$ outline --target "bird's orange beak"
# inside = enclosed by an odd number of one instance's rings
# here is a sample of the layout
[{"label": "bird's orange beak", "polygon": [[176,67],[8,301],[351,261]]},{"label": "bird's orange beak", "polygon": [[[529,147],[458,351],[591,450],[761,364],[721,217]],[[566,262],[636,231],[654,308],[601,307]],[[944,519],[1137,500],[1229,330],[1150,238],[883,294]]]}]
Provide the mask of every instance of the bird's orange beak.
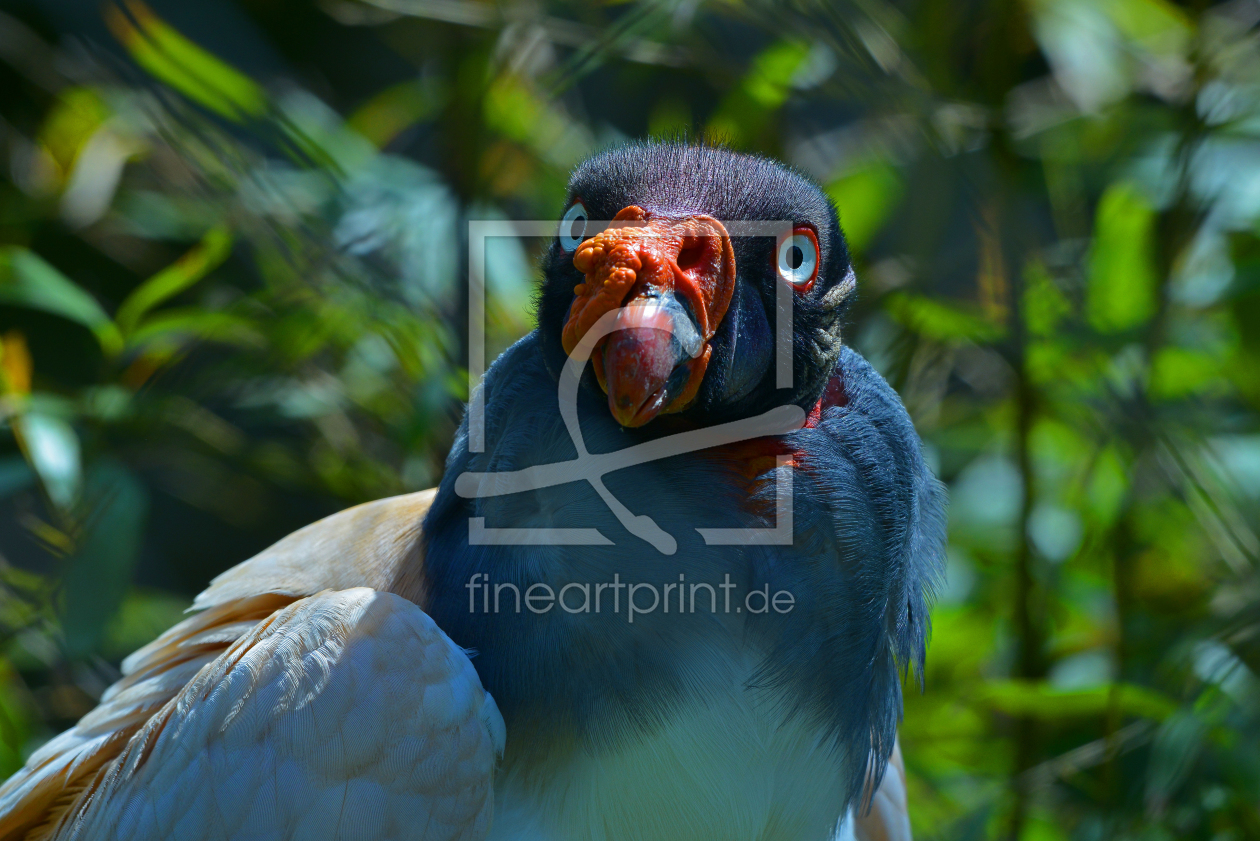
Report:
[{"label": "bird's orange beak", "polygon": [[610,411],[619,423],[630,428],[644,425],[660,414],[682,411],[695,399],[711,355],[710,343],[731,302],[736,276],[735,258],[729,235],[720,221],[702,214],[675,221],[649,219],[641,208],[632,205],[620,211],[608,228],[579,245],[572,262],[586,277],[578,287],[561,335],[565,353],[571,353],[587,330],[608,312],[620,308],[618,322],[626,325],[597,343],[591,357],[597,380],[608,396]]}]

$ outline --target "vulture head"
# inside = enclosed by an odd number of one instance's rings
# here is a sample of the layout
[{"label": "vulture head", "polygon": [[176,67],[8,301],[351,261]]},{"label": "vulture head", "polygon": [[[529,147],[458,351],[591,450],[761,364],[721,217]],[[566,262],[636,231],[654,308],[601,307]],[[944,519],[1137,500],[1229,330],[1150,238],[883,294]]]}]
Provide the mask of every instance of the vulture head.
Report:
[{"label": "vulture head", "polygon": [[[587,160],[573,175],[558,231],[543,260],[545,279],[539,298],[540,335],[549,369],[557,376],[568,356],[602,316],[617,311],[614,329],[594,344],[587,387],[605,393],[609,412],[624,427],[641,427],[673,415],[673,424],[704,425],[754,415],[790,402],[808,411],[818,402],[840,353],[840,325],[855,284],[847,248],[831,203],[815,184],[783,165],[768,159],[707,146],[643,143],[618,147]],[[790,309],[793,367],[790,388],[779,388],[776,366],[776,313]],[[790,305],[785,307],[779,288],[791,289]]]}]

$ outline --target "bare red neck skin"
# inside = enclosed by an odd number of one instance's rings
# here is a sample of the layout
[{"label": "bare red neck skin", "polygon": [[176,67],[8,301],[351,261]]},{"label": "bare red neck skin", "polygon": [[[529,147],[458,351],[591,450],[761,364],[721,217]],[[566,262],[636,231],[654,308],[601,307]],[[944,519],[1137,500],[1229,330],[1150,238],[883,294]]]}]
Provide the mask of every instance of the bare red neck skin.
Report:
[{"label": "bare red neck skin", "polygon": [[[794,469],[807,469],[807,460],[804,453],[791,449],[780,436],[768,436],[749,440],[711,450],[712,456],[728,462],[736,472],[746,480],[754,480],[777,466],[779,457],[788,456],[786,464]],[[846,406],[849,400],[845,387],[843,375],[837,372],[828,383],[821,397],[806,417],[803,428],[816,428],[819,424],[825,409]]]},{"label": "bare red neck skin", "polygon": [[827,408],[848,405],[848,396],[845,390],[843,375],[836,373],[829,381],[822,395],[808,415],[805,424],[805,428],[815,428],[820,421],[823,410]]}]

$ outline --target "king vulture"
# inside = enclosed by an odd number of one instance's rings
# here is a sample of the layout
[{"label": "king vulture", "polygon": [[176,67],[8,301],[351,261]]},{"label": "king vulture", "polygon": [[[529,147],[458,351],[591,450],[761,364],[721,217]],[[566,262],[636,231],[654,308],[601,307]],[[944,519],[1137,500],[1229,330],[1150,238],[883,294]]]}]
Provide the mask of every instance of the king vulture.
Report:
[{"label": "king vulture", "polygon": [[904,675],[923,672],[930,598],[943,566],[944,494],[922,458],[920,441],[896,393],[840,335],[856,282],[835,210],[816,184],[777,162],[720,148],[674,143],[637,143],[597,154],[574,171],[558,229],[543,257],[536,328],[492,364],[455,439],[439,488],[356,506],[306,527],[214,579],[193,605],[195,613],[123,662],[123,676],[78,724],[37,750],[0,791],[0,839],[355,839],[722,840],[909,839],[905,779],[896,737]]}]

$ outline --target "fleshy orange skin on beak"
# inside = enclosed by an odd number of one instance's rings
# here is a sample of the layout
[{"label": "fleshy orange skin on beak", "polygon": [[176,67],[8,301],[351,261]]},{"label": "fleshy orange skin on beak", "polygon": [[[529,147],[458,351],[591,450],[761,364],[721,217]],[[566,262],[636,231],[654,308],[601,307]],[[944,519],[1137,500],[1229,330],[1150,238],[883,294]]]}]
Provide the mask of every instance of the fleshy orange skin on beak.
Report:
[{"label": "fleshy orange skin on beak", "polygon": [[[565,353],[571,353],[587,330],[607,312],[625,307],[618,320],[626,325],[599,342],[591,357],[596,376],[609,398],[609,408],[616,420],[625,427],[643,426],[659,414],[683,411],[696,397],[711,355],[710,343],[731,302],[737,270],[731,240],[723,224],[710,216],[699,215],[673,221],[650,219],[640,207],[630,206],[620,211],[606,230],[579,245],[572,262],[586,277],[578,286],[561,336]],[[683,302],[690,310],[701,342],[694,355],[684,361],[678,358],[679,342],[672,338],[673,320],[660,302]],[[686,382],[680,389],[669,382],[677,369],[686,366]]]}]

